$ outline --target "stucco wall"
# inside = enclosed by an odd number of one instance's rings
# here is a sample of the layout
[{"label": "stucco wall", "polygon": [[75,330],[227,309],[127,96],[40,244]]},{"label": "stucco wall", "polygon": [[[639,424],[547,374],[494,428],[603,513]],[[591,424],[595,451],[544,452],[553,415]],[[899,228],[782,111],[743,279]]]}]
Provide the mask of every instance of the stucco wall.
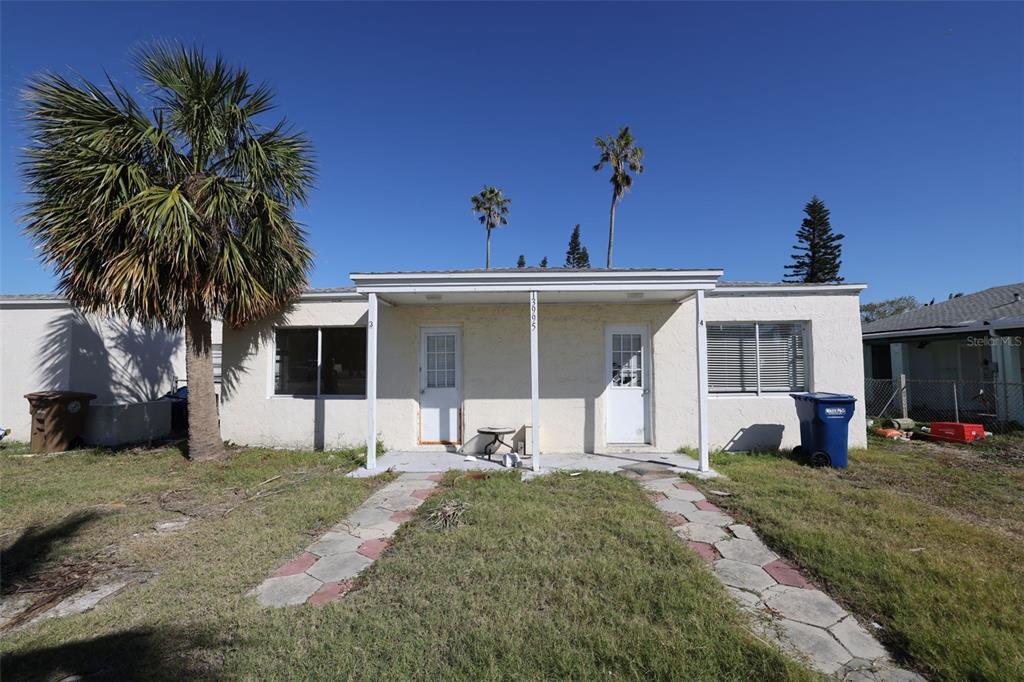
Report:
[{"label": "stucco wall", "polygon": [[[695,442],[696,406],[693,396],[696,363],[691,342],[695,335],[693,304],[596,305],[541,304],[539,311],[540,338],[541,448],[548,452],[604,450],[605,324],[646,324],[650,329],[655,367],[652,403],[652,433],[656,446],[673,449],[683,442]],[[475,436],[477,427],[498,424],[519,427],[530,421],[530,400],[528,308],[526,304],[381,306],[378,325],[378,422],[381,436],[389,449],[418,448],[419,347],[421,326],[457,326],[462,328],[463,419],[466,451],[478,452],[482,445]],[[223,436],[232,441],[280,447],[335,447],[360,443],[365,439],[366,403],[360,398],[297,398],[272,396],[272,346],[269,335],[274,326],[337,325],[365,325],[366,303],[361,301],[303,302],[285,317],[241,330],[224,330],[225,377],[221,415]]]},{"label": "stucco wall", "polygon": [[331,449],[364,442],[366,429],[366,401],[358,398],[336,398],[322,399],[273,396],[273,353],[272,332],[275,326],[366,326],[366,301],[311,301],[298,303],[288,314],[240,329],[224,328],[222,345],[221,430],[223,439],[242,444],[295,448],[325,447]]},{"label": "stucco wall", "polygon": [[30,440],[30,419],[24,394],[41,390],[70,390],[90,392],[98,395],[93,404],[128,404],[154,399],[170,390],[176,377],[184,377],[183,345],[181,335],[126,322],[121,319],[82,315],[63,302],[28,306],[0,303],[0,426],[12,428],[12,438],[22,441]]},{"label": "stucco wall", "polygon": [[[539,303],[541,446],[545,452],[605,451],[605,327],[610,324],[644,324],[650,329],[653,358],[652,433],[654,448],[665,450],[697,445],[696,420],[695,304],[692,298],[680,304],[595,305]],[[419,345],[421,327],[456,326],[462,329],[463,422],[466,451],[478,452],[481,446],[475,429],[489,425],[524,426],[530,419],[529,346],[528,310],[526,304],[381,306],[378,325],[378,429],[388,449],[418,448]],[[224,330],[223,437],[236,442],[281,447],[338,447],[365,441],[366,405],[364,398],[297,398],[272,396],[272,329],[276,326],[366,325],[365,301],[302,302],[286,316],[241,330]],[[706,317],[713,321],[809,321],[812,389],[851,393],[859,399],[850,427],[850,442],[853,447],[865,445],[863,406],[863,363],[859,331],[859,303],[856,294],[790,296],[708,296]],[[713,396],[708,400],[711,448],[752,449],[796,446],[799,435],[792,398],[784,394],[760,396]]]},{"label": "stucco wall", "polygon": [[[539,307],[542,448],[548,452],[605,450],[605,327],[610,324],[644,324],[650,329],[653,356],[652,409],[653,446],[663,450],[696,445],[696,376],[694,306],[692,299],[679,304],[592,305],[543,303]],[[29,416],[23,394],[34,390],[63,389],[91,391],[99,396],[97,403],[132,403],[163,395],[184,372],[181,336],[118,321],[82,316],[64,304],[33,306],[0,306],[0,424],[14,429],[14,438],[28,440]],[[478,427],[493,424],[525,425],[530,413],[528,310],[525,303],[494,305],[383,306],[379,312],[379,428],[388,448],[405,449],[418,447],[419,331],[422,326],[460,326],[463,334],[463,416],[467,450],[478,451],[480,444],[472,438]],[[223,438],[240,443],[287,447],[336,447],[361,443],[365,440],[366,404],[362,398],[310,399],[272,396],[272,344],[268,343],[273,326],[366,325],[366,302],[361,300],[300,302],[287,316],[223,334],[224,378],[221,414]],[[809,320],[813,389],[852,393],[860,400],[850,431],[851,445],[864,445],[863,378],[857,295],[733,296],[714,294],[707,298],[707,318],[712,321]],[[742,449],[795,445],[798,432],[791,398],[783,395],[755,397],[712,396],[708,402],[711,447]]]},{"label": "stucco wall", "polygon": [[[811,390],[851,394],[857,398],[855,413],[849,425],[849,442],[851,447],[866,447],[863,356],[859,316],[859,296],[855,293],[819,295],[787,295],[783,296],[751,295],[742,296],[715,292],[707,297],[706,317],[709,322],[744,321],[808,321],[810,330]],[[709,398],[710,442],[712,449],[744,450],[779,447],[790,448],[799,444],[799,428],[791,396],[782,394],[756,396],[735,396],[713,395]]]}]

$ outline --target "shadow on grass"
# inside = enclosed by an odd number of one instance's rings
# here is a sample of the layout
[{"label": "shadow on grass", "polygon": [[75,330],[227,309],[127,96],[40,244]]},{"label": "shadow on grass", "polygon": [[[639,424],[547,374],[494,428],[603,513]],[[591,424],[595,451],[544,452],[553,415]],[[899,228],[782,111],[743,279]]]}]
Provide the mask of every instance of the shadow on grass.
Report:
[{"label": "shadow on grass", "polygon": [[0,672],[5,680],[45,680],[62,679],[117,680],[145,680],[149,681],[193,679],[216,676],[209,665],[203,671],[187,653],[202,647],[201,636],[193,632],[141,628],[92,638],[76,640],[53,646],[6,654],[0,660]]},{"label": "shadow on grass", "polygon": [[188,437],[174,436],[153,440],[109,446],[83,446],[80,450],[86,450],[95,456],[107,456],[111,457],[124,456],[125,454],[142,455],[176,450],[185,460],[189,460]]},{"label": "shadow on grass", "polygon": [[32,577],[40,566],[51,556],[58,545],[67,541],[79,532],[82,528],[96,520],[101,515],[93,510],[71,515],[56,523],[45,526],[32,526],[26,529],[17,540],[0,552],[0,565],[3,569],[0,573],[0,594],[7,595],[14,591],[17,585]]},{"label": "shadow on grass", "polygon": [[758,458],[766,458],[782,460],[787,460],[801,465],[812,466],[809,461],[808,457],[800,453],[799,449],[781,448],[779,449],[761,449],[738,451],[718,451],[712,454],[712,458],[724,457],[741,459],[745,457]]}]

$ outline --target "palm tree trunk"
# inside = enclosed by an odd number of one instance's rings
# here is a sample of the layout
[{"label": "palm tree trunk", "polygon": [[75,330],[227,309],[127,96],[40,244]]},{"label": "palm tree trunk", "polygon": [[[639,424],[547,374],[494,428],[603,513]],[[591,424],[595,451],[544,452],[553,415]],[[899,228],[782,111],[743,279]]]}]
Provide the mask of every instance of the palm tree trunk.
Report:
[{"label": "palm tree trunk", "polygon": [[486,248],[485,269],[490,269],[490,260],[491,250],[490,246],[491,240],[491,228],[487,226],[486,235]]},{"label": "palm tree trunk", "polygon": [[613,189],[612,199],[610,209],[608,246],[607,251],[607,263],[606,268],[611,269],[612,267],[613,254],[614,232],[615,213],[616,203],[616,195]]},{"label": "palm tree trunk", "polygon": [[192,312],[187,318],[185,328],[186,373],[188,390],[188,458],[195,461],[218,460],[226,456],[220,434],[217,397],[214,389],[211,322],[198,312]]}]

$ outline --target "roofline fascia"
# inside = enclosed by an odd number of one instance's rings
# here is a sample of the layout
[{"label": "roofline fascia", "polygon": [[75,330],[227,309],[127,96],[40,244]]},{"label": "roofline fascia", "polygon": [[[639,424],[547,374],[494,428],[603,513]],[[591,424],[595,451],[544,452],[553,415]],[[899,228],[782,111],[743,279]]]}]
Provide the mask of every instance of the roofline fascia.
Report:
[{"label": "roofline fascia", "polygon": [[934,327],[906,330],[900,330],[862,333],[862,340],[868,341],[889,338],[898,338],[931,336],[954,335],[982,331],[986,332],[990,330],[995,331],[1019,328],[1024,328],[1024,320],[1017,319],[1003,322],[995,321],[985,324],[975,324],[963,326],[941,327]]},{"label": "roofline fascia", "polygon": [[345,291],[341,292],[306,292],[300,295],[300,301],[360,300],[366,301],[365,295],[355,291]]},{"label": "roofline fascia", "polygon": [[[20,308],[43,307],[73,307],[71,303],[65,299],[60,297],[48,298],[6,298],[0,297],[0,308],[16,307]],[[305,292],[299,295],[299,301],[336,300],[365,300],[366,296],[356,291],[328,292]]]},{"label": "roofline fascia", "polygon": [[589,269],[575,269],[552,268],[546,272],[535,268],[530,270],[518,271],[510,269],[490,271],[468,272],[463,271],[387,272],[383,273],[365,272],[354,272],[349,275],[354,281],[367,278],[390,279],[440,278],[455,279],[521,279],[527,277],[552,278],[589,278],[593,277],[612,278],[619,278],[639,276],[656,277],[687,275],[699,275],[720,278],[725,270],[718,268],[687,269],[623,270]]},{"label": "roofline fascia", "polygon": [[662,291],[714,289],[722,270],[678,270],[674,271],[569,272],[565,271],[545,273],[535,271],[520,273],[505,272],[477,273],[423,273],[415,274],[393,273],[354,273],[350,275],[359,293],[449,293],[472,292],[587,291]]},{"label": "roofline fascia", "polygon": [[858,293],[867,288],[868,284],[839,284],[837,285],[807,285],[803,286],[769,285],[734,286],[719,286],[709,295],[716,296],[763,294],[770,295],[833,294],[845,294]]},{"label": "roofline fascia", "polygon": [[0,298],[0,308],[29,308],[33,307],[42,308],[67,307],[71,307],[71,305],[65,298],[10,298],[8,299]]}]

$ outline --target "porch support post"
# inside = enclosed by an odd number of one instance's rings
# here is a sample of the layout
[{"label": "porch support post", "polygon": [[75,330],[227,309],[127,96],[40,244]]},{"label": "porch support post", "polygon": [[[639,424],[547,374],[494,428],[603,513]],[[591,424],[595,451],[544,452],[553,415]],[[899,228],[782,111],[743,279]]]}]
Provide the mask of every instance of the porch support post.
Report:
[{"label": "porch support post", "polygon": [[533,471],[540,471],[540,419],[539,396],[539,366],[538,343],[538,312],[537,293],[534,289],[530,294],[530,342],[531,396],[531,447]]},{"label": "porch support post", "polygon": [[698,435],[699,471],[704,472],[710,471],[709,458],[708,400],[707,328],[706,330],[704,290],[698,289],[696,293],[697,368],[698,382]]},{"label": "porch support post", "polygon": [[377,360],[378,304],[377,293],[368,293],[367,341],[367,360],[366,397],[367,405],[366,468],[371,471],[376,470],[377,408],[376,402],[377,386]]}]

